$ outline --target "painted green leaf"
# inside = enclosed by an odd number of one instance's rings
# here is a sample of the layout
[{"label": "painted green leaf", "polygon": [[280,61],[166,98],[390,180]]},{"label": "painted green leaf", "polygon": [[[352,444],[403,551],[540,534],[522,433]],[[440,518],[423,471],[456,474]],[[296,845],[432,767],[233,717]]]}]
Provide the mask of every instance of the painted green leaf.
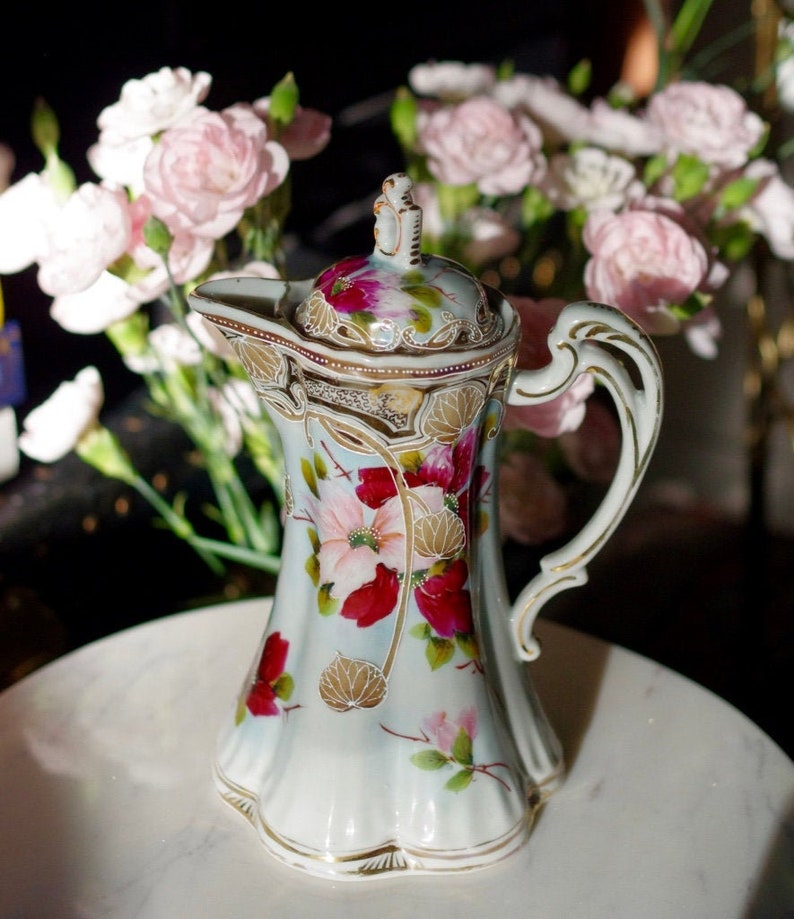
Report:
[{"label": "painted green leaf", "polygon": [[455,639],[458,646],[465,656],[470,659],[477,659],[479,655],[479,651],[477,642],[473,634],[456,633]]},{"label": "painted green leaf", "polygon": [[235,726],[239,726],[241,724],[245,717],[247,709],[245,699],[242,697],[238,699],[234,717]]},{"label": "painted green leaf", "polygon": [[316,554],[311,554],[306,560],[304,567],[312,582],[315,587],[319,586],[320,571],[319,560]]},{"label": "painted green leaf", "polygon": [[421,640],[427,640],[430,636],[431,630],[429,624],[425,622],[414,625],[409,631],[410,635]]},{"label": "painted green leaf", "polygon": [[449,764],[447,759],[440,751],[432,749],[420,752],[411,756],[410,761],[419,768],[428,771],[432,771],[437,770]]},{"label": "painted green leaf", "polygon": [[473,760],[472,753],[472,742],[470,736],[464,728],[460,728],[452,747],[451,753],[455,761],[461,765],[467,766],[472,764]]},{"label": "painted green leaf", "polygon": [[317,477],[322,480],[327,478],[327,466],[324,457],[318,453],[314,453],[314,467]]},{"label": "painted green leaf", "polygon": [[442,303],[442,296],[440,290],[437,288],[422,284],[404,288],[409,294],[423,306],[429,309],[438,309]]},{"label": "painted green leaf", "polygon": [[448,639],[436,637],[431,637],[427,644],[425,654],[432,670],[436,670],[448,662],[454,656],[454,643]]},{"label": "painted green leaf", "polygon": [[282,673],[273,685],[273,689],[276,696],[283,701],[287,701],[291,696],[294,689],[294,681],[291,675],[287,673]]},{"label": "painted green leaf", "polygon": [[318,609],[321,615],[326,617],[333,615],[338,611],[339,605],[339,600],[331,596],[330,592],[332,584],[324,584],[318,592]]},{"label": "painted green leaf", "polygon": [[375,320],[375,318],[371,312],[361,310],[359,311],[355,311],[349,314],[349,318],[353,323],[366,331]]},{"label": "painted green leaf", "polygon": [[301,469],[303,477],[313,494],[317,497],[319,497],[315,472],[313,466],[306,458],[301,458]]},{"label": "painted green leaf", "polygon": [[432,328],[432,318],[428,310],[422,307],[417,306],[410,309],[411,317],[410,323],[418,333],[426,333]]},{"label": "painted green leaf", "polygon": [[446,789],[453,792],[460,792],[467,788],[473,779],[473,771],[465,769],[459,771],[448,780],[445,784]]}]

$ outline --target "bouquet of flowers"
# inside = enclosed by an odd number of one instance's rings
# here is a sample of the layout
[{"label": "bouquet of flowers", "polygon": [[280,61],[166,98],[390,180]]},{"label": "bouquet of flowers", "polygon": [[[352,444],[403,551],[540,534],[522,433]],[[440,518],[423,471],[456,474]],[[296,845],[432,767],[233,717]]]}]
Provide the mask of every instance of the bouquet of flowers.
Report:
[{"label": "bouquet of flowers", "polygon": [[[265,97],[214,112],[203,105],[212,83],[209,73],[165,68],[124,84],[119,100],[99,113],[99,137],[86,156],[99,181],[76,185],[74,173],[58,155],[59,127],[54,113],[41,103],[33,114],[33,137],[44,159],[43,171],[27,175],[0,194],[0,273],[14,273],[36,264],[39,288],[52,297],[51,317],[67,331],[82,334],[106,333],[127,367],[145,381],[151,411],[179,425],[188,436],[209,479],[215,501],[203,509],[207,518],[223,528],[220,539],[202,536],[189,517],[185,495],[167,499],[137,471],[118,438],[98,420],[104,399],[102,380],[96,367],[86,367],[26,417],[18,447],[32,459],[52,463],[72,450],[105,475],[120,480],[140,493],[175,534],[187,541],[218,574],[227,559],[272,572],[278,569],[283,470],[278,438],[232,350],[217,330],[188,308],[186,295],[197,283],[230,272],[236,275],[278,277],[285,273],[284,222],[290,209],[290,162],[319,154],[330,140],[331,118],[300,106],[296,81],[290,73]],[[245,487],[236,461],[243,451],[270,487],[270,497],[258,508]]]},{"label": "bouquet of flowers", "polygon": [[[552,77],[515,72],[511,65],[434,61],[414,66],[392,101],[391,123],[424,213],[424,244],[428,250],[455,258],[511,296],[526,325],[557,313],[565,302],[584,298],[617,306],[653,336],[682,334],[695,354],[708,359],[717,354],[721,325],[714,298],[737,266],[755,256],[794,262],[794,191],[780,170],[792,144],[774,144],[774,120],[778,110],[765,102],[777,83],[782,107],[794,103],[794,22],[775,11],[776,41],[766,55],[766,64],[740,92],[727,84],[713,84],[686,72],[685,55],[700,29],[711,0],[685,0],[673,22],[666,20],[658,3],[645,2],[658,36],[658,76],[655,88],[643,99],[620,83],[605,97],[585,101],[589,71],[585,63],[572,71],[567,87]],[[503,529],[522,542],[541,541],[561,528],[564,481],[608,479],[615,454],[613,426],[604,407],[589,390],[574,415],[564,413],[543,425],[522,409],[508,408],[503,466],[507,492],[517,496],[515,514],[503,513]],[[524,366],[535,366],[547,357],[524,349]],[[552,524],[527,531],[531,521],[546,519]],[[769,33],[770,21],[756,22],[758,32]],[[537,513],[526,513],[527,504],[540,505]]]}]

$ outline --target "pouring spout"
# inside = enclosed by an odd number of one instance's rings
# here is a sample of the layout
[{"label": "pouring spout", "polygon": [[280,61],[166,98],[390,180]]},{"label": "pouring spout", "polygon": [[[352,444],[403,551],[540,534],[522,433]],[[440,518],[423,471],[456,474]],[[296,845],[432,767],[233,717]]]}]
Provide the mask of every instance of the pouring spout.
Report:
[{"label": "pouring spout", "polygon": [[198,286],[188,296],[190,307],[207,318],[218,317],[263,329],[271,322],[291,325],[295,309],[310,292],[312,285],[312,279],[289,281],[276,279],[241,277],[212,280]]}]

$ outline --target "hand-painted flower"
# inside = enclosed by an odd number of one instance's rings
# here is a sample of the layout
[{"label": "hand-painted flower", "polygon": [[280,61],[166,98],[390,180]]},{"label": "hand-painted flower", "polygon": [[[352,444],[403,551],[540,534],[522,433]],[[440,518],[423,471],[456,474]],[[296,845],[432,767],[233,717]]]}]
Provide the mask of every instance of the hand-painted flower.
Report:
[{"label": "hand-painted flower", "polygon": [[467,635],[473,633],[473,624],[470,591],[465,587],[469,574],[467,564],[461,559],[456,559],[442,573],[429,577],[416,588],[414,595],[420,612],[438,636],[452,639],[456,633]]},{"label": "hand-painted flower", "polygon": [[251,714],[257,716],[271,716],[280,714],[280,710],[276,702],[277,697],[275,689],[275,685],[284,672],[289,648],[289,642],[281,637],[280,630],[269,635],[266,641],[257,671],[255,680],[246,700],[246,705]]},{"label": "hand-painted flower", "polygon": [[359,628],[369,627],[389,615],[396,607],[399,591],[399,580],[396,572],[382,564],[378,564],[372,581],[351,592],[345,600],[340,610],[340,614],[343,618],[354,620]]},{"label": "hand-painted flower", "polygon": [[474,705],[462,710],[455,720],[449,720],[445,711],[438,711],[424,719],[422,723],[422,729],[428,737],[443,754],[450,756],[453,746],[462,729],[472,742],[476,737],[478,732],[478,721],[477,710]]}]

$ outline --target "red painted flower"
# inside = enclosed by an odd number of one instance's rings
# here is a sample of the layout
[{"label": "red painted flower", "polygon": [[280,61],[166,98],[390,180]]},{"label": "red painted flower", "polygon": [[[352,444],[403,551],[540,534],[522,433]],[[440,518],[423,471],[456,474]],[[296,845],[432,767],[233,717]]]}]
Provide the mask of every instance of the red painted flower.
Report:
[{"label": "red painted flower", "polygon": [[379,563],[376,568],[376,574],[373,580],[350,593],[343,604],[340,614],[343,618],[355,620],[359,628],[368,627],[389,615],[396,605],[399,589],[399,582],[396,572]]},{"label": "red painted flower", "polygon": [[[377,509],[397,494],[397,489],[393,471],[386,467],[367,467],[359,470],[359,477],[360,483],[356,488],[356,494],[359,500],[370,508]],[[408,488],[412,488],[424,483],[422,477],[416,473],[403,472],[403,480]]]},{"label": "red painted flower", "polygon": [[289,642],[283,639],[279,631],[268,635],[260,661],[255,682],[248,696],[246,703],[248,710],[254,715],[279,715],[280,710],[276,703],[276,685],[279,679],[284,673],[289,646]]},{"label": "red painted flower", "polygon": [[463,588],[468,578],[468,567],[462,559],[457,559],[440,574],[431,576],[416,589],[415,596],[419,610],[435,632],[441,637],[452,638],[457,633],[472,634],[473,626],[470,590]]}]

